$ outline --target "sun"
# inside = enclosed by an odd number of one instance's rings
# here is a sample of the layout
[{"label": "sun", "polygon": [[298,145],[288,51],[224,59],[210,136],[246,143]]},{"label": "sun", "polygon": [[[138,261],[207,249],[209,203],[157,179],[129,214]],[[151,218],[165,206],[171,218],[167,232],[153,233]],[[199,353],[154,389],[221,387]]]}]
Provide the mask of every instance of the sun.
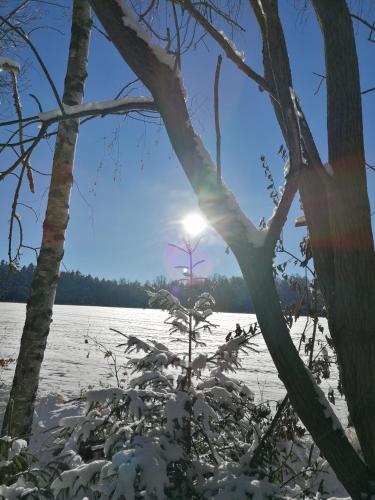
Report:
[{"label": "sun", "polygon": [[197,236],[207,227],[207,223],[205,219],[201,215],[196,213],[193,213],[186,216],[182,221],[183,226],[185,231],[189,236],[193,237]]}]

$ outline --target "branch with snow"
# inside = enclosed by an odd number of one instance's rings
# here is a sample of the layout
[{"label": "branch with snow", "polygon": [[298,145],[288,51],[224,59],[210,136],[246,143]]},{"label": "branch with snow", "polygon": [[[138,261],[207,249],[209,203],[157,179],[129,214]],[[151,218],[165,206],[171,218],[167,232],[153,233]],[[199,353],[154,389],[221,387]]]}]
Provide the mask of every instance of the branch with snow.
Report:
[{"label": "branch with snow", "polygon": [[299,216],[296,218],[294,223],[295,227],[303,227],[307,225],[305,216],[304,214],[300,216]]},{"label": "branch with snow", "polygon": [[10,59],[5,57],[0,57],[0,71],[6,71],[11,72],[15,74],[18,74],[21,68],[19,64],[13,60]]},{"label": "branch with snow", "polygon": [[[99,0],[90,0],[97,15],[119,52],[130,67],[152,94],[157,104],[172,144],[190,182],[197,195],[201,207],[205,214],[229,245],[239,237],[254,247],[263,247],[265,234],[257,229],[241,209],[233,194],[222,184],[218,185],[216,167],[198,135],[194,131],[186,105],[185,96],[179,73],[166,50],[153,44],[148,35],[134,18],[128,7],[120,0],[103,1]],[[224,40],[230,51],[234,51],[219,33],[220,39]],[[260,78],[259,84],[264,85],[264,79]]]},{"label": "branch with snow", "polygon": [[[157,107],[152,97],[142,96],[135,96],[120,99],[87,103],[73,106],[63,105],[63,110],[57,109],[39,113],[40,114],[28,117],[22,119],[22,124],[40,122],[47,127],[52,124],[65,119],[74,119],[95,116],[105,116],[111,114],[121,114],[140,111],[145,111],[158,112]],[[9,120],[11,121],[0,122],[0,127],[10,126],[19,123],[19,120]]]},{"label": "branch with snow", "polygon": [[50,124],[58,121],[62,119],[68,119],[79,118],[89,116],[104,116],[109,114],[122,113],[128,113],[134,111],[157,111],[154,101],[151,97],[144,97],[128,97],[121,99],[98,102],[94,102],[73,106],[69,106],[63,103],[64,113],[59,109],[41,113],[38,116],[43,123]]}]

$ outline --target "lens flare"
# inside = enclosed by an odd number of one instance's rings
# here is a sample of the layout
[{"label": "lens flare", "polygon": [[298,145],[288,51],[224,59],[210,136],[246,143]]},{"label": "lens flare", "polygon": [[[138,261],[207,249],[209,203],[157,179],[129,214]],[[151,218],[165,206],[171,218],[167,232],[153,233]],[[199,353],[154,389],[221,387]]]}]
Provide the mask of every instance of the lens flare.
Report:
[{"label": "lens flare", "polygon": [[193,213],[186,216],[182,221],[183,226],[185,231],[189,236],[193,237],[197,236],[204,231],[207,226],[207,222],[201,215],[196,213]]}]

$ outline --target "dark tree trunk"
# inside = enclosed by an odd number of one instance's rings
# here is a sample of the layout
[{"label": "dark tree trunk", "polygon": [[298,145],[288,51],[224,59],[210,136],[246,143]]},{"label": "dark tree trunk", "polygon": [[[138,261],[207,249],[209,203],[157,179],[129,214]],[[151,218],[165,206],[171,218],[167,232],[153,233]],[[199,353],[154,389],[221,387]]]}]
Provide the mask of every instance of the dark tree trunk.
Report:
[{"label": "dark tree trunk", "polygon": [[343,378],[343,385],[352,421],[355,427],[367,464],[375,475],[375,324],[375,256],[366,178],[359,71],[352,21],[345,0],[333,0],[328,3],[321,0],[313,0],[313,4],[320,23],[324,40],[325,52],[327,95],[327,121],[329,162],[333,170],[333,176],[328,182],[328,193],[332,248],[334,257],[334,294],[329,310],[329,326],[336,348]]},{"label": "dark tree trunk", "polygon": [[[375,393],[371,388],[375,386],[374,342],[375,330],[375,268],[373,240],[365,174],[359,72],[352,24],[345,0],[312,0],[321,24],[325,45],[327,85],[327,105],[329,161],[334,173],[331,177],[323,167],[307,124],[302,115],[300,122],[301,135],[308,164],[307,168],[302,169],[300,177],[300,192],[309,229],[313,251],[315,268],[327,307],[330,332],[336,348],[349,410],[358,435],[367,463],[374,477],[375,428],[374,424],[375,404]],[[264,39],[264,63],[269,85],[277,91],[278,101],[271,100],[286,140],[285,124],[286,110],[289,106],[288,93],[292,85],[288,56],[275,0],[262,0],[262,10],[256,0],[250,0],[258,19]]]}]

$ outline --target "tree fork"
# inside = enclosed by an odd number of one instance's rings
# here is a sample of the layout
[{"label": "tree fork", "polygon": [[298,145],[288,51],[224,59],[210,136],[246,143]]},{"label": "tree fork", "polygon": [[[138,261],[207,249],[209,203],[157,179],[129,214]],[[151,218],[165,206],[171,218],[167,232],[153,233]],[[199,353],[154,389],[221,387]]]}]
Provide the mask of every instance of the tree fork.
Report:
[{"label": "tree fork", "polygon": [[[351,414],[372,476],[375,472],[375,429],[373,423],[375,408],[375,395],[368,389],[375,384],[375,368],[372,361],[375,354],[374,339],[374,277],[375,273],[373,243],[364,171],[363,136],[361,115],[359,75],[352,24],[345,0],[336,0],[329,2],[314,0],[313,4],[321,24],[325,43],[326,61],[326,72],[330,74],[330,81],[327,85],[329,163],[335,168],[333,178],[326,174],[320,159],[310,131],[303,115],[300,120],[301,134],[309,165],[301,172],[299,188],[310,233],[316,271],[327,307],[330,332],[334,341],[343,375],[344,388]],[[285,138],[285,114],[281,110],[289,108],[288,94],[292,81],[287,50],[275,0],[262,0],[262,10],[256,0],[250,0],[257,17],[263,35],[265,73],[272,87],[278,88],[279,102],[271,101]],[[365,311],[362,316],[353,315],[353,311]],[[341,28],[332,30],[332,20]],[[353,234],[348,238],[351,229]]]},{"label": "tree fork", "polygon": [[[125,61],[148,88],[153,95],[162,117],[172,144],[182,166],[198,198],[202,210],[222,237],[231,247],[239,262],[256,308],[258,319],[267,344],[278,370],[280,377],[285,384],[292,402],[316,442],[333,467],[339,479],[354,498],[360,498],[362,492],[367,492],[370,477],[367,468],[351,446],[341,427],[334,428],[331,420],[326,418],[324,405],[328,404],[322,394],[317,391],[314,382],[301,360],[292,342],[284,320],[274,285],[271,265],[274,248],[270,246],[257,250],[245,236],[256,233],[256,228],[244,214],[231,193],[226,189],[224,184],[218,186],[216,171],[198,136],[194,132],[188,113],[179,77],[169,65],[159,60],[146,41],[138,35],[138,30],[124,24],[121,19],[129,14],[121,9],[121,3],[115,0],[90,0],[99,19]],[[308,412],[305,407],[306,394],[311,399]]]},{"label": "tree fork", "polygon": [[369,491],[370,478],[369,471],[349,442],[341,426],[335,425],[335,421],[324,414],[325,406],[329,407],[329,403],[318,395],[315,385],[312,381],[312,376],[302,361],[293,343],[282,313],[272,272],[271,259],[264,256],[264,248],[258,252],[250,249],[244,244],[239,245],[237,241],[231,248],[239,264],[250,293],[260,327],[267,346],[278,372],[279,377],[285,386],[294,409],[312,436],[315,442],[332,467],[339,479],[353,498],[363,498],[362,494]]}]

